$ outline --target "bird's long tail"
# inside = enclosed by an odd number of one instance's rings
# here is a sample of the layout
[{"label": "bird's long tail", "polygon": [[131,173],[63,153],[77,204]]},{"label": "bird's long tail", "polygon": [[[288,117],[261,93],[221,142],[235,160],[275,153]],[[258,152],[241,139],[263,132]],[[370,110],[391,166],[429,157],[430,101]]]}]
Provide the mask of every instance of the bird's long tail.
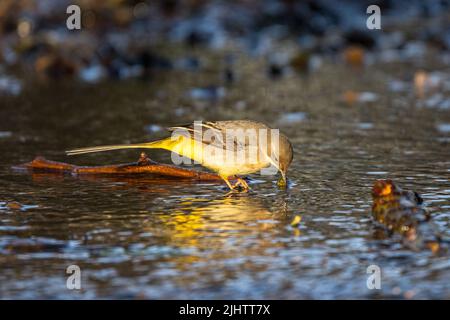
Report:
[{"label": "bird's long tail", "polygon": [[158,149],[170,149],[173,145],[177,143],[177,141],[170,138],[170,137],[165,139],[147,143],[133,144],[112,145],[92,147],[80,148],[66,151],[66,155],[76,155],[90,153],[107,151],[125,149],[143,148]]}]

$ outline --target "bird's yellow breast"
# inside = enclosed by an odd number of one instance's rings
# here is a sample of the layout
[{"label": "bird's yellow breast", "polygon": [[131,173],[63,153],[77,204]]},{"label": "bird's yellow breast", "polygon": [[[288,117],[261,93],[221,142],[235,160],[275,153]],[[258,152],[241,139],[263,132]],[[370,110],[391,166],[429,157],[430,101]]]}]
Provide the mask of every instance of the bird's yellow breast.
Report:
[{"label": "bird's yellow breast", "polygon": [[170,149],[171,151],[188,158],[222,175],[228,176],[253,173],[261,169],[270,165],[269,161],[260,155],[257,146],[248,147],[243,150],[227,150],[226,148],[212,144],[205,144],[199,141],[182,136],[180,136],[177,143],[173,143]]}]

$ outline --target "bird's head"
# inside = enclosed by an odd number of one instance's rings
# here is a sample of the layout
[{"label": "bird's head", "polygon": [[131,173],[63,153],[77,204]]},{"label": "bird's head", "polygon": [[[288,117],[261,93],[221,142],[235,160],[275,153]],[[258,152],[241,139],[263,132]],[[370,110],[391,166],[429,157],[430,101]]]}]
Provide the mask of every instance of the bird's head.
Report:
[{"label": "bird's head", "polygon": [[287,177],[286,179],[288,169],[293,159],[293,149],[292,145],[289,140],[285,135],[281,134],[280,133],[279,155],[278,164],[278,168],[281,174],[281,177],[278,183],[281,186],[286,186],[287,182]]}]

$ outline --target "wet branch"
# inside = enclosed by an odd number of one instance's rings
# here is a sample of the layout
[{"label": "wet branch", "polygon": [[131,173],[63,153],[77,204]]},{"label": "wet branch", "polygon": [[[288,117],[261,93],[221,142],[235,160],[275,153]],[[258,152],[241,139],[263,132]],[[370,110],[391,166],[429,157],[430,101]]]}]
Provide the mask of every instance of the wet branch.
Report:
[{"label": "wet branch", "polygon": [[79,175],[109,175],[148,174],[163,177],[168,177],[204,181],[221,181],[222,179],[216,174],[177,167],[177,166],[162,164],[149,159],[145,153],[141,153],[140,157],[137,162],[113,165],[95,166],[79,166],[62,162],[51,161],[41,157],[36,157],[33,161],[14,167],[16,169],[25,169],[32,172],[65,173]]}]

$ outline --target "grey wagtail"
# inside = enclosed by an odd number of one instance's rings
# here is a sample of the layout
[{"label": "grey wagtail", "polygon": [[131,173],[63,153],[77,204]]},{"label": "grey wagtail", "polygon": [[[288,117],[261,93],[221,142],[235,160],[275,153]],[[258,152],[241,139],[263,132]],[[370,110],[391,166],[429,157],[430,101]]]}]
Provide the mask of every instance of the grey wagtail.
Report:
[{"label": "grey wagtail", "polygon": [[226,183],[232,191],[240,186],[247,192],[249,187],[246,181],[239,177],[233,186],[228,179],[233,176],[244,175],[257,172],[259,170],[265,170],[269,167],[274,169],[273,174],[279,171],[281,175],[278,185],[286,185],[286,174],[293,158],[293,150],[292,145],[287,137],[276,129],[272,129],[263,123],[249,120],[237,120],[233,121],[195,122],[189,125],[167,128],[172,132],[172,136],[161,140],[146,143],[115,145],[82,148],[66,151],[67,155],[72,155],[131,148],[137,148],[164,149],[192,160],[217,173]]}]

